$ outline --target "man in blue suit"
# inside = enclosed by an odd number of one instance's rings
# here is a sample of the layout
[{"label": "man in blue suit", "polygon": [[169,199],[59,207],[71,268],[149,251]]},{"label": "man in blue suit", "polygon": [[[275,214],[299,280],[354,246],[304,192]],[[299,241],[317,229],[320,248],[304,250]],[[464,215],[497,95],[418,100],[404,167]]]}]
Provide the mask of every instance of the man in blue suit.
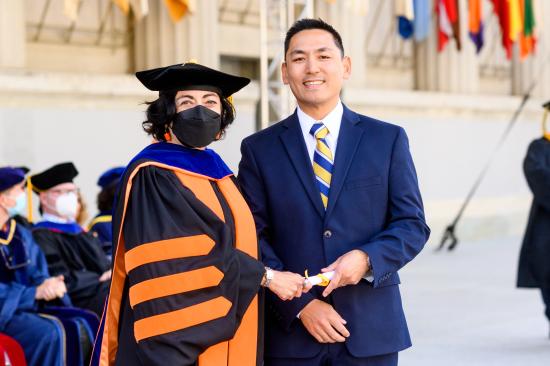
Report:
[{"label": "man in blue suit", "polygon": [[415,170],[409,150],[407,136],[402,128],[355,113],[342,104],[339,97],[343,82],[351,74],[351,60],[345,56],[340,36],[334,28],[321,20],[304,19],[295,23],[288,31],[285,41],[285,61],[282,66],[283,82],[290,86],[299,106],[294,114],[282,121],[245,139],[241,145],[242,158],[239,169],[239,182],[255,217],[264,263],[275,269],[311,273],[334,271],[334,276],[327,288],[317,287],[300,298],[285,302],[267,294],[265,346],[266,366],[365,365],[397,365],[397,352],[411,346],[400,297],[398,271],[419,253],[429,236]]}]

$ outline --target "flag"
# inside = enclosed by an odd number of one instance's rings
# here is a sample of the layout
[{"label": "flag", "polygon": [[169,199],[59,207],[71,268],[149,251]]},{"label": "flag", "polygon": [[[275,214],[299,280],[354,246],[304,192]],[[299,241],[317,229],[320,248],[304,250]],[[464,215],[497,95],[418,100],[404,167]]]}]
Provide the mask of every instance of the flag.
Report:
[{"label": "flag", "polygon": [[411,38],[414,32],[413,24],[414,18],[414,7],[413,0],[396,0],[395,9],[395,14],[397,18],[398,33],[402,38],[407,39]]},{"label": "flag", "polygon": [[173,22],[178,22],[182,18],[188,13],[192,13],[194,10],[194,2],[191,0],[164,0],[165,4],[167,7],[171,18]]},{"label": "flag", "polygon": [[510,22],[509,11],[508,0],[492,0],[493,4],[493,8],[494,12],[498,17],[501,30],[501,39],[502,45],[506,53],[507,58],[511,60],[512,54],[512,42],[509,36],[510,32]]},{"label": "flag", "polygon": [[120,9],[123,13],[127,15],[129,11],[129,0],[112,0]]},{"label": "flag", "polygon": [[80,4],[80,0],[64,0],[64,15],[73,22],[77,21],[78,16],[78,12]]},{"label": "flag", "polygon": [[482,0],[469,0],[469,35],[476,47],[476,52],[479,53],[483,46],[484,42],[483,33],[482,10]]},{"label": "flag", "polygon": [[149,13],[149,7],[148,0],[130,0],[130,5],[134,14],[136,19],[139,21]]},{"label": "flag", "polygon": [[521,9],[522,7],[520,3],[524,0],[507,0],[508,5],[509,9],[509,15],[510,19],[509,24],[509,37],[512,43],[513,43],[519,39],[520,34],[523,30],[523,21],[521,13]]},{"label": "flag", "polygon": [[428,36],[430,32],[432,12],[432,8],[429,3],[429,0],[414,0],[413,4],[414,22],[413,20],[414,37],[417,42],[425,40]]},{"label": "flag", "polygon": [[529,54],[534,53],[536,44],[535,29],[536,22],[535,21],[535,15],[532,0],[524,0],[521,5],[521,13],[523,21],[523,29],[520,35],[520,56],[523,61]]},{"label": "flag", "polygon": [[461,51],[461,46],[459,22],[460,20],[457,0],[437,0],[438,28],[438,51],[442,52],[450,38],[454,38],[455,40],[457,49]]},{"label": "flag", "polygon": [[494,11],[498,16],[501,29],[502,44],[508,59],[512,59],[512,48],[514,43],[519,40],[521,41],[522,34],[524,31],[524,23],[522,14],[522,10],[524,7],[523,0],[493,0]]}]

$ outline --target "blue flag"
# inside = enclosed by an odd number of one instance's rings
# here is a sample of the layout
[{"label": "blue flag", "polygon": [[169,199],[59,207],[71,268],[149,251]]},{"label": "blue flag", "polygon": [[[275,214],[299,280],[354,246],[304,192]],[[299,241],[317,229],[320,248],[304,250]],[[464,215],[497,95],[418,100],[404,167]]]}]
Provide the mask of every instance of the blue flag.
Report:
[{"label": "blue flag", "polygon": [[428,36],[430,31],[431,25],[431,21],[432,13],[429,0],[414,0],[414,18],[413,23],[414,33],[414,37],[416,41],[421,41],[425,40]]}]

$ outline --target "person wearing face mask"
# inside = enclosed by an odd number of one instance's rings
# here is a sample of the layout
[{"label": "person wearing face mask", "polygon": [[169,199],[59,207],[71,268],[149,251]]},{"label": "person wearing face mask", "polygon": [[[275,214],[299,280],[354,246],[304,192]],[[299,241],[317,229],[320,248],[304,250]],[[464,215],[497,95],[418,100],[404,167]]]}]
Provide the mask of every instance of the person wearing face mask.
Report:
[{"label": "person wearing face mask", "polygon": [[28,170],[24,168],[2,167],[0,171],[0,331],[14,338],[22,346],[28,365],[64,365],[65,333],[60,321],[56,318],[39,314],[43,309],[43,305],[63,299],[67,291],[62,275],[50,277],[44,255],[32,238],[31,232],[23,226],[18,224],[13,218],[24,213],[26,206],[26,196],[24,191],[25,175]]},{"label": "person wearing face mask", "polygon": [[105,299],[108,293],[110,274],[110,262],[103,251],[101,242],[91,234],[85,232],[76,221],[79,207],[77,186],[73,183],[73,179],[77,176],[78,172],[73,163],[69,162],[56,165],[40,173],[30,177],[29,183],[33,190],[39,194],[40,206],[39,210],[43,220],[34,225],[33,237],[45,253],[50,273],[56,276],[60,275],[64,276],[70,298],[75,306],[90,310],[101,316]]},{"label": "person wearing face mask", "polygon": [[148,89],[158,91],[160,97],[148,105],[144,130],[158,141],[145,148],[129,163],[121,179],[113,216],[114,267],[110,293],[103,320],[104,331],[101,339],[96,341],[95,357],[105,365],[254,366],[262,364],[261,286],[267,288],[284,301],[299,297],[308,289],[302,276],[294,273],[273,271],[258,261],[258,248],[252,215],[237,187],[232,173],[219,156],[206,146],[221,138],[236,114],[228,98],[249,83],[249,79],[226,74],[198,64],[187,63],[139,72],[135,75]]}]

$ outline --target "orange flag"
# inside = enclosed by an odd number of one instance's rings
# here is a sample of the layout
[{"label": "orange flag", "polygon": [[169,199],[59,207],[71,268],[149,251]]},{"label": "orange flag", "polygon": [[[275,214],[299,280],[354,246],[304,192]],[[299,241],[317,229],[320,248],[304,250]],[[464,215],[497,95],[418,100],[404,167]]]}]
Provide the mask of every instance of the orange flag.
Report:
[{"label": "orange flag", "polygon": [[169,12],[171,18],[173,22],[177,22],[188,13],[192,13],[194,10],[194,5],[192,0],[164,0]]},{"label": "orange flag", "polygon": [[120,8],[123,13],[127,15],[128,14],[130,5],[129,4],[129,0],[113,0],[114,3]]}]

